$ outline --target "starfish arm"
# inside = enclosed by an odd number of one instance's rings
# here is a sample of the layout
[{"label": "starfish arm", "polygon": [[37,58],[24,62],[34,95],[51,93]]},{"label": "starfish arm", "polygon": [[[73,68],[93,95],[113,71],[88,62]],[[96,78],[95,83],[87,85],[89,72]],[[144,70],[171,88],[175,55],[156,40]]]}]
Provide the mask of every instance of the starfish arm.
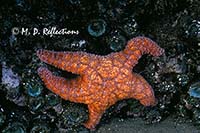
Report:
[{"label": "starfish arm", "polygon": [[133,90],[131,92],[131,97],[140,101],[140,103],[144,105],[145,106],[153,106],[157,104],[157,101],[154,95],[154,92],[152,88],[148,83],[141,75],[133,73],[135,74],[133,74],[134,76],[134,83]]},{"label": "starfish arm", "polygon": [[104,113],[105,110],[103,110],[96,106],[92,104],[90,105],[88,105],[89,115],[89,119],[83,124],[86,128],[94,130],[96,125],[98,124],[101,118],[103,113]]},{"label": "starfish arm", "polygon": [[[63,99],[72,101],[77,102],[77,101],[82,102],[84,102],[83,96],[80,96],[77,91],[81,89],[80,88],[79,86],[81,82],[81,78],[79,78],[71,80],[66,80],[65,78],[56,76],[52,74],[53,73],[46,68],[42,67],[41,66],[38,70],[38,73],[42,80],[45,84],[48,89],[53,92],[62,97]],[[82,97],[82,99],[80,98],[81,97]]]},{"label": "starfish arm", "polygon": [[131,39],[127,44],[127,46],[125,50],[137,51],[138,49],[141,53],[142,54],[149,54],[153,56],[159,56],[163,54],[164,53],[164,49],[163,49],[156,44],[158,43],[156,43],[150,39],[146,37],[138,37]]},{"label": "starfish arm", "polygon": [[84,73],[87,68],[88,70],[88,65],[91,61],[96,59],[97,57],[94,55],[83,52],[57,52],[46,50],[38,50],[37,53],[37,55],[40,59],[41,60],[46,63],[52,65],[61,69],[64,70],[77,74],[82,74]]},{"label": "starfish arm", "polygon": [[127,44],[126,48],[121,52],[123,56],[125,56],[127,59],[128,60],[124,63],[130,65],[134,67],[138,62],[138,61],[143,54],[149,54],[153,56],[159,56],[163,54],[164,53],[164,49],[163,49],[156,44],[155,42],[148,38],[144,37],[138,37],[131,39]]}]

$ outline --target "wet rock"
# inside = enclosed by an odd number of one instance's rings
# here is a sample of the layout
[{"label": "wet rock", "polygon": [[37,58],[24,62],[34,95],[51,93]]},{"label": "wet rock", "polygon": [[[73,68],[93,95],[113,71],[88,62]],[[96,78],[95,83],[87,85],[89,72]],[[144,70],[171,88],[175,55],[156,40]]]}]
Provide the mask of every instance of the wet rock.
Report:
[{"label": "wet rock", "polygon": [[38,124],[34,124],[30,131],[30,133],[38,133],[36,132],[43,133],[47,133],[51,131],[51,129],[47,124],[43,123],[36,123]]},{"label": "wet rock", "polygon": [[195,109],[193,112],[193,117],[195,121],[195,124],[199,126],[200,124],[200,113],[199,109]]},{"label": "wet rock", "polygon": [[9,124],[6,128],[2,130],[2,133],[26,133],[26,129],[22,123],[16,122],[11,122],[13,123],[9,123]]},{"label": "wet rock", "polygon": [[34,114],[35,113],[41,111],[41,109],[43,109],[45,101],[43,97],[41,96],[39,97],[30,97],[28,100],[27,105],[32,113]]},{"label": "wet rock", "polygon": [[159,110],[155,108],[153,109],[147,110],[149,109],[146,110],[147,112],[145,115],[144,119],[147,121],[145,122],[149,124],[152,123],[157,123],[161,121],[162,120],[162,116],[159,111]]},{"label": "wet rock", "polygon": [[130,117],[137,117],[145,115],[143,113],[143,108],[138,101],[134,100],[131,100],[127,102],[128,106],[129,109],[127,110],[126,115]]},{"label": "wet rock", "polygon": [[5,123],[6,119],[6,114],[5,116],[4,111],[1,107],[0,114],[0,127]]},{"label": "wet rock", "polygon": [[167,70],[167,73],[185,73],[187,69],[187,65],[186,63],[185,56],[183,55],[181,55],[173,58],[169,58],[166,63],[166,67],[165,70]]},{"label": "wet rock", "polygon": [[13,44],[17,42],[17,37],[16,39],[15,35],[12,34],[9,38],[9,43],[11,46],[15,45]]},{"label": "wet rock", "polygon": [[83,122],[88,118],[86,113],[84,109],[84,108],[81,107],[75,104],[72,104],[69,106],[64,107],[64,111],[61,116],[63,121],[63,123],[64,125],[69,127],[76,126],[81,125],[79,124]]}]

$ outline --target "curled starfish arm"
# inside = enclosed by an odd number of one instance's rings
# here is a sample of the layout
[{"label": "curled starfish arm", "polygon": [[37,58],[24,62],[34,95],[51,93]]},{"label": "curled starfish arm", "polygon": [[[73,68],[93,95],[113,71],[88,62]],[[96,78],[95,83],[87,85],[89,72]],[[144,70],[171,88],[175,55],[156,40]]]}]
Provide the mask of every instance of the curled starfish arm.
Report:
[{"label": "curled starfish arm", "polygon": [[139,50],[141,53],[142,54],[149,54],[153,56],[159,56],[163,54],[164,53],[164,49],[162,49],[159,45],[158,47],[157,43],[146,37],[138,37],[131,39],[127,44],[127,46],[125,50],[126,51],[128,50],[135,51]]},{"label": "curled starfish arm", "polygon": [[[74,79],[70,80],[66,80],[65,78],[56,76],[52,74],[52,72],[48,70],[48,69],[44,67],[40,67],[39,69],[38,67],[38,73],[42,80],[45,84],[48,89],[56,94],[61,96],[63,99],[72,101],[77,102],[77,99],[80,103],[82,99],[83,103],[84,101],[83,96],[77,96],[77,91],[80,90],[80,86],[79,86],[81,82],[81,78]],[[84,96],[84,91],[83,94]]]},{"label": "curled starfish arm", "polygon": [[138,37],[131,39],[127,44],[127,45],[123,52],[122,52],[127,59],[127,64],[132,66],[133,68],[138,62],[138,61],[143,54],[149,54],[153,56],[157,56],[155,57],[162,55],[164,53],[164,49],[163,49],[156,44],[155,42],[148,38],[144,37]]},{"label": "curled starfish arm", "polygon": [[57,52],[46,50],[42,50],[42,49],[37,51],[37,55],[40,59],[41,60],[46,63],[52,65],[61,69],[64,70],[77,74],[83,74],[87,68],[89,63],[90,63],[91,57],[93,58],[94,55],[83,52]]}]

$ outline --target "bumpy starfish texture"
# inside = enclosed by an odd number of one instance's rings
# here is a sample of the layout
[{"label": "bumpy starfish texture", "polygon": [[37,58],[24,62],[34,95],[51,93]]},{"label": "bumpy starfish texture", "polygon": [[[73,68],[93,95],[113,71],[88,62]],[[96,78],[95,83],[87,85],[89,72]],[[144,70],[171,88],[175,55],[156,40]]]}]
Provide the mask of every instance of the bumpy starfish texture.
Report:
[{"label": "bumpy starfish texture", "polygon": [[83,103],[88,105],[89,114],[89,118],[86,123],[84,123],[85,128],[94,129],[99,122],[101,117],[105,110],[118,101],[124,99],[128,99],[133,98],[139,100],[142,105],[147,106],[152,106],[156,105],[156,99],[153,92],[152,88],[143,77],[138,74],[132,72],[132,68],[137,64],[140,57],[144,54],[149,54],[155,56],[159,56],[163,54],[164,50],[157,45],[156,43],[149,39],[144,37],[137,37],[132,39],[128,42],[126,47],[123,51],[114,53],[104,56],[100,56],[83,52],[56,52],[45,50],[38,50],[37,53],[38,57],[44,62],[48,64],[52,65],[64,70],[80,75],[78,78],[70,80],[60,77],[53,75],[47,68],[41,67],[38,69],[38,73],[48,89],[60,96],[64,99],[79,103]]}]

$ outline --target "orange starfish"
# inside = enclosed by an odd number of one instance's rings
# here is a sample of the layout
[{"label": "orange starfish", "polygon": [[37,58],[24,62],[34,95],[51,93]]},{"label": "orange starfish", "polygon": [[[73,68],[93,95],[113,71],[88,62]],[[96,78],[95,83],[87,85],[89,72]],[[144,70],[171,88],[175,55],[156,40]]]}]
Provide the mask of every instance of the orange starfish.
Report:
[{"label": "orange starfish", "polygon": [[73,101],[71,102],[83,103],[88,105],[89,115],[89,120],[84,124],[85,128],[94,129],[99,122],[102,115],[105,111],[108,108],[119,100],[133,98],[139,100],[142,105],[147,106],[152,106],[156,104],[156,100],[153,91],[151,87],[143,77],[137,74],[132,72],[132,68],[137,64],[139,59],[142,55],[147,53],[155,56],[159,56],[164,53],[164,50],[157,45],[156,43],[149,39],[144,37],[137,37],[132,39],[128,42],[126,47],[123,51],[114,53],[104,56],[100,56],[83,52],[56,52],[44,50],[38,50],[37,53],[38,56],[42,61],[55,66],[63,70],[69,71],[76,74],[80,75],[77,79],[67,80],[65,78],[56,76],[51,73],[47,68],[42,67],[38,69],[39,75],[44,82],[48,89],[62,97],[63,99]]}]

